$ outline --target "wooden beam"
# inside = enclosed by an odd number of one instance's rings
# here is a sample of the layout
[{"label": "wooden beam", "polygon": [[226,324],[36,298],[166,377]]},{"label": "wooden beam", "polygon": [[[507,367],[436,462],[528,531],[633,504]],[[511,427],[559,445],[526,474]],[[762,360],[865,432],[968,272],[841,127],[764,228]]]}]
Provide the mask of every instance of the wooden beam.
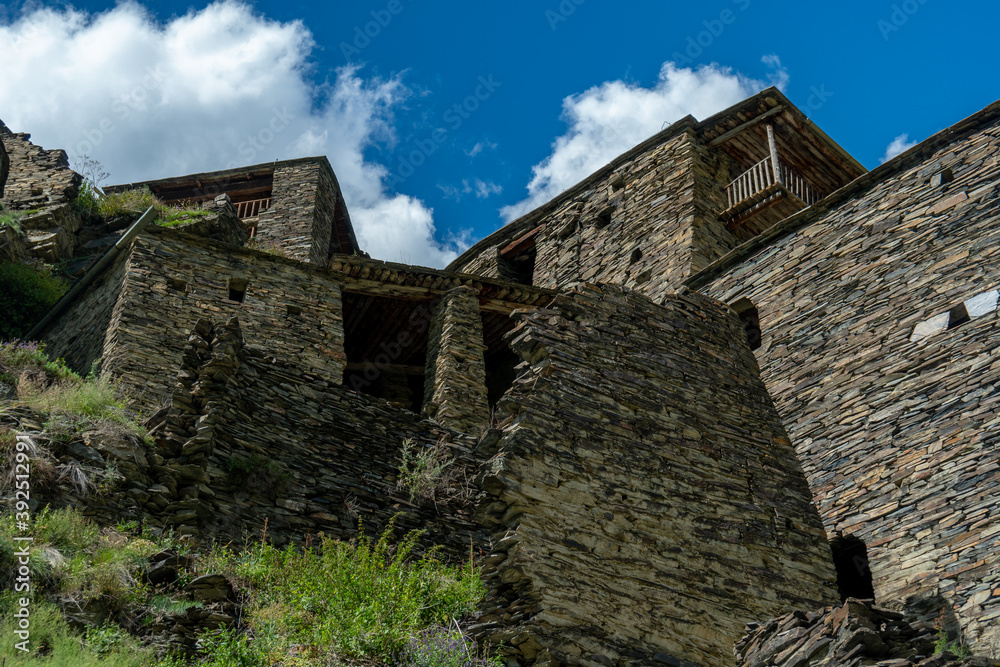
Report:
[{"label": "wooden beam", "polygon": [[782,183],[781,172],[773,126],[768,123],[767,128],[768,141],[774,176],[775,183]]},{"label": "wooden beam", "polygon": [[783,111],[784,107],[779,105],[746,122],[710,141],[708,147],[714,147],[724,143],[735,136],[757,125],[767,119]]},{"label": "wooden beam", "polygon": [[535,238],[544,226],[539,226],[526,233],[510,243],[501,250],[499,254],[505,258],[515,257],[528,250],[535,245]]}]

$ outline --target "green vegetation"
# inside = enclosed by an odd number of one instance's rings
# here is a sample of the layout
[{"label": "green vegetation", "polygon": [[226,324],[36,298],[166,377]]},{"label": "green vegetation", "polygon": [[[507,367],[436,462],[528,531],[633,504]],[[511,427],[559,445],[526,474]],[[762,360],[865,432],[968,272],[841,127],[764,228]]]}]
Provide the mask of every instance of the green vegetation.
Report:
[{"label": "green vegetation", "polygon": [[169,208],[165,207],[159,210],[159,215],[157,221],[157,225],[164,227],[174,227],[196,221],[197,219],[213,215],[212,211],[201,209],[187,209]]},{"label": "green vegetation", "polygon": [[348,544],[322,537],[318,548],[277,550],[264,542],[241,555],[223,550],[214,552],[205,560],[211,569],[223,572],[248,594],[248,625],[258,643],[253,649],[240,644],[241,638],[221,635],[217,640],[227,652],[254,651],[264,655],[265,661],[244,663],[268,665],[281,658],[290,646],[304,646],[312,659],[388,661],[402,654],[422,630],[436,626],[448,626],[473,609],[485,591],[478,574],[470,565],[460,568],[442,563],[432,551],[416,559],[412,553],[420,532],[410,532],[394,545],[391,524],[375,542],[363,534]]},{"label": "green vegetation", "polygon": [[[328,664],[397,664],[408,667],[499,667],[501,662],[481,657],[456,620],[473,610],[485,591],[474,568],[447,565],[430,553],[418,558],[411,553],[420,533],[411,532],[394,545],[391,526],[375,541],[364,536],[347,543],[320,537],[319,547],[276,549],[264,540],[241,553],[222,546],[193,557],[177,582],[156,587],[141,582],[150,556],[164,549],[184,550],[170,538],[129,535],[110,528],[100,529],[74,509],[44,510],[36,515],[32,528],[31,574],[35,589],[31,604],[31,656],[8,652],[8,664],[85,665],[154,665],[176,667],[186,664],[181,658],[156,654],[149,644],[154,624],[171,625],[165,618],[202,605],[187,598],[180,585],[201,574],[223,573],[240,593],[243,605],[241,622],[234,628],[207,631],[200,637],[203,653],[196,664],[220,667],[256,667]],[[14,536],[22,535],[10,517],[0,520],[0,583],[10,592],[16,564]],[[61,615],[56,599],[92,609],[94,603],[107,612],[107,621],[80,634]],[[11,619],[18,605],[13,593],[0,594],[0,617]],[[11,622],[0,623],[0,639],[7,648],[16,644]]]},{"label": "green vegetation", "polygon": [[0,227],[10,227],[19,235],[24,236],[24,231],[20,221],[24,218],[39,212],[39,209],[25,210],[6,210],[0,202]]},{"label": "green vegetation", "polygon": [[938,632],[936,641],[934,647],[934,654],[949,653],[961,659],[971,656],[971,649],[959,640],[951,640],[948,633],[941,628]]},{"label": "green vegetation", "polygon": [[0,310],[4,315],[0,320],[0,340],[8,340],[24,336],[58,300],[68,289],[67,282],[52,275],[49,269],[14,263],[0,264]]},{"label": "green vegetation", "polygon": [[405,439],[402,444],[401,461],[399,471],[398,487],[407,491],[411,502],[417,499],[434,500],[453,483],[452,467],[455,459],[447,457],[447,446],[443,443],[438,443],[432,446],[422,447],[417,445],[410,439]]},{"label": "green vegetation", "polygon": [[77,209],[88,216],[107,221],[124,218],[136,219],[150,207],[154,208],[159,226],[172,227],[188,223],[200,218],[212,215],[211,211],[195,208],[181,208],[169,206],[160,200],[146,187],[118,192],[107,193],[103,195],[89,182],[85,181],[74,203]]},{"label": "green vegetation", "polygon": [[84,182],[74,204],[81,211],[92,216],[107,220],[124,217],[136,217],[152,206],[159,212],[167,207],[157,199],[147,187],[106,194],[102,196],[95,187],[88,182]]}]

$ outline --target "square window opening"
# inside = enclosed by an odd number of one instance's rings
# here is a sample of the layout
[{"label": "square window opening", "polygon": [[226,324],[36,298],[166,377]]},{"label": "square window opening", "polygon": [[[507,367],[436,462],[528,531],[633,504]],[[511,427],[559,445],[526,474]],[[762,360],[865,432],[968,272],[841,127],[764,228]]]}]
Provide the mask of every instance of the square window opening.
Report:
[{"label": "square window opening", "polygon": [[230,278],[228,286],[228,291],[229,293],[228,300],[242,304],[244,302],[248,285],[248,281],[244,279]]}]

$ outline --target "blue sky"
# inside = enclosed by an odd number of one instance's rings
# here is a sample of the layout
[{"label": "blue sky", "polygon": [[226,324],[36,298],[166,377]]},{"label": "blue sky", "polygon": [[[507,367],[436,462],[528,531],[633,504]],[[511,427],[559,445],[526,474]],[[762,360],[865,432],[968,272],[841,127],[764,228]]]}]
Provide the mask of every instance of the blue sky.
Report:
[{"label": "blue sky", "polygon": [[798,3],[737,0],[615,3],[599,0],[482,3],[399,0],[311,3],[271,2],[192,4],[171,1],[116,5],[103,2],[0,4],[0,116],[13,130],[31,132],[36,142],[98,159],[113,174],[108,182],[124,182],[325,153],[339,176],[362,244],[382,259],[442,266],[466,246],[581,179],[605,162],[688,112],[701,119],[766,86],[777,85],[824,130],[870,169],[888,154],[923,139],[1000,98],[995,39],[1000,10],[996,3],[941,1]]}]

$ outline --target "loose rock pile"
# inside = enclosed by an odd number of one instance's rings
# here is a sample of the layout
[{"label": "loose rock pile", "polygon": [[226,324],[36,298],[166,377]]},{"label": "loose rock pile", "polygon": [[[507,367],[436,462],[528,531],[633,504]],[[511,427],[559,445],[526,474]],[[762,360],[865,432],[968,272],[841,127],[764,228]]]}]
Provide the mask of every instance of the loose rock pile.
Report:
[{"label": "loose rock pile", "polygon": [[880,667],[996,667],[1000,661],[979,657],[961,658],[947,651],[935,653],[939,631],[926,622],[907,623],[902,614],[878,607],[872,601],[849,598],[842,607],[828,607],[807,613],[799,611],[761,624],[754,623],[747,626],[747,633],[734,647],[738,667],[854,667],[871,665]]}]

